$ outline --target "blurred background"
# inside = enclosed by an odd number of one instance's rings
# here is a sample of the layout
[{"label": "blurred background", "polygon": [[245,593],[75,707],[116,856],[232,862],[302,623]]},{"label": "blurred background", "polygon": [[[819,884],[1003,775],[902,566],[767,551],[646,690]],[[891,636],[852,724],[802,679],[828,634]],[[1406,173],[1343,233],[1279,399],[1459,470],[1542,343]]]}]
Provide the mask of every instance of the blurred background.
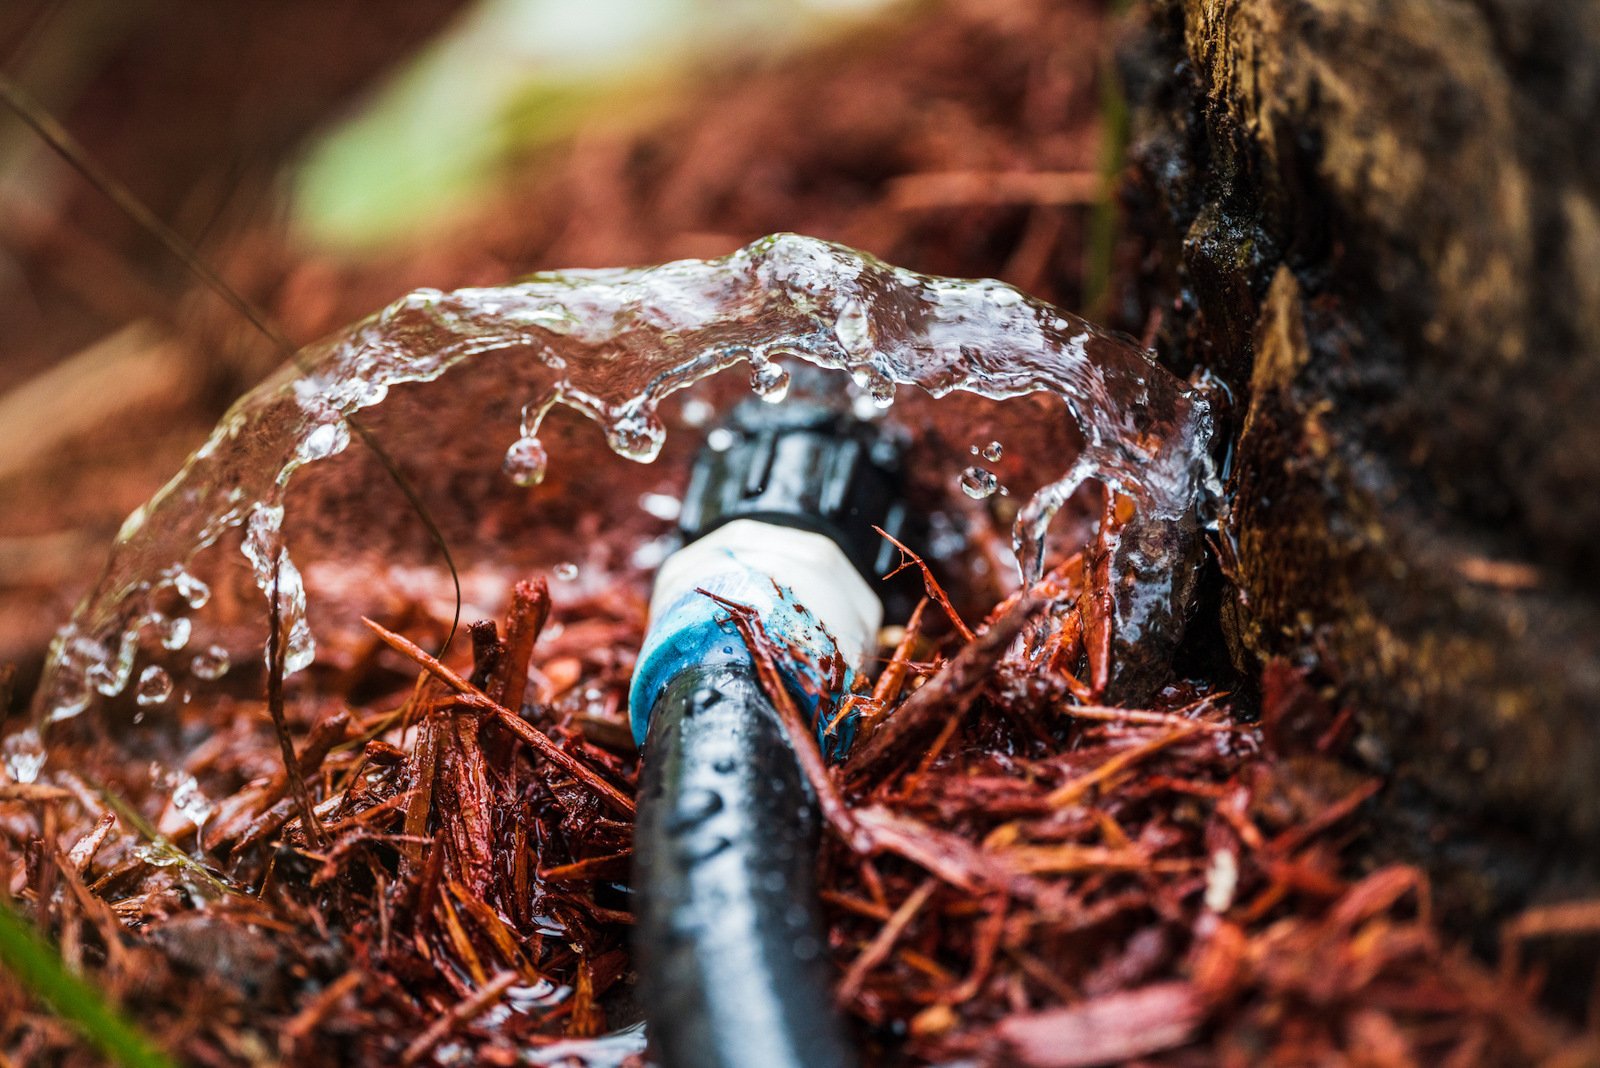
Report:
[{"label": "blurred background", "polygon": [[[920,271],[999,277],[1064,306],[1116,315],[1105,299],[1114,256],[1106,191],[1117,164],[1118,98],[1107,89],[1108,4],[1074,0],[586,0],[405,0],[218,5],[201,0],[17,0],[0,8],[0,72],[60,123],[109,181],[124,186],[298,346],[372,311],[412,288],[498,283],[541,268],[632,264],[725,253],[767,232],[791,229],[845,242]],[[232,400],[283,361],[280,351],[16,115],[0,110],[0,664],[17,664],[16,706],[30,689],[49,637],[96,575],[120,521],[174,473]]]}]

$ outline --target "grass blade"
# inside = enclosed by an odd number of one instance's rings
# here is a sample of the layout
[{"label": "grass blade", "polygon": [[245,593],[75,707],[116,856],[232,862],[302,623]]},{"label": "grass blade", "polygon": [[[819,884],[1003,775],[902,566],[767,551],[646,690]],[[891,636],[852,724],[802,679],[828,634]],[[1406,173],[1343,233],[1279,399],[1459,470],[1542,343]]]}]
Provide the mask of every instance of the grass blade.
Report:
[{"label": "grass blade", "polygon": [[113,1063],[124,1068],[174,1068],[174,1063],[148,1042],[91,984],[70,972],[55,951],[7,904],[0,904],[0,963],[20,983],[58,1015],[72,1024]]}]

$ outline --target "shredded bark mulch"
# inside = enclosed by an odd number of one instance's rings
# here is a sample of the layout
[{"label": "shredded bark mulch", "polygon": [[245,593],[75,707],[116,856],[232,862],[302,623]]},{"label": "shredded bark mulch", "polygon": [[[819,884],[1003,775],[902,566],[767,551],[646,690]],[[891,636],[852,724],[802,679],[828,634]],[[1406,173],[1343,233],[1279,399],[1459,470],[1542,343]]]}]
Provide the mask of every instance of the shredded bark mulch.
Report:
[{"label": "shredded bark mulch", "polygon": [[[1105,707],[1098,698],[1110,641],[1096,577],[1112,531],[969,628],[936,586],[894,639],[871,686],[845,698],[865,718],[864,736],[842,767],[826,768],[800,712],[775,684],[828,824],[820,864],[839,1001],[857,1022],[871,1063],[1108,1064],[1143,1058],[1157,1063],[1584,1064],[1596,1040],[1539,1009],[1537,975],[1485,966],[1435,927],[1422,872],[1361,863],[1362,807],[1381,785],[1338,760],[1350,726],[1294,668],[1270,667],[1259,717],[1201,681],[1175,679],[1147,709]],[[185,705],[157,735],[195,739],[173,764],[143,764],[91,732],[54,752],[51,785],[5,787],[3,841],[11,891],[63,949],[165,1045],[192,1063],[516,1063],[530,1049],[563,1064],[584,1049],[612,1064],[637,1042],[628,950],[630,845],[636,760],[622,703],[643,619],[636,581],[562,605],[541,580],[518,585],[502,630],[480,621],[447,665],[378,622],[362,665],[284,707],[297,773],[286,777],[267,705],[239,697],[228,715]],[[71,1032],[5,983],[4,1048],[15,1063],[91,1063]],[[751,611],[726,607],[766,675],[781,655]],[[435,638],[447,624],[412,610],[409,630]]]}]

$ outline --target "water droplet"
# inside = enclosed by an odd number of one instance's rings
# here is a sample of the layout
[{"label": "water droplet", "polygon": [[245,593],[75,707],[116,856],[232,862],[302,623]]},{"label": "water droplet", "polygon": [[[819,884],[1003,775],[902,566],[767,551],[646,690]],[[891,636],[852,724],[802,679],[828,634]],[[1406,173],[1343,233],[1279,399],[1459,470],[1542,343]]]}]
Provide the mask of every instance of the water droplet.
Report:
[{"label": "water droplet", "polygon": [[28,727],[9,735],[3,743],[4,761],[7,771],[13,781],[26,784],[35,782],[46,760],[46,752],[37,728]]},{"label": "water droplet", "polygon": [[653,571],[663,563],[672,552],[675,546],[675,540],[670,537],[661,537],[641,543],[630,555],[629,561],[632,566],[643,571]]},{"label": "water droplet", "polygon": [[636,411],[616,418],[606,429],[607,441],[613,451],[619,455],[636,462],[647,463],[653,461],[659,453],[665,438],[665,429],[653,413],[646,411]]},{"label": "water droplet", "polygon": [[708,424],[715,415],[715,409],[711,404],[699,398],[692,398],[682,403],[681,416],[684,424],[692,428],[701,428]]},{"label": "water droplet", "polygon": [[172,587],[185,601],[191,609],[197,610],[204,607],[210,600],[211,590],[205,582],[183,570],[178,570],[171,577]]},{"label": "water droplet", "polygon": [[186,863],[180,856],[175,856],[172,851],[147,844],[141,844],[133,848],[132,854],[143,863],[153,868],[175,868]]},{"label": "water droplet", "polygon": [[191,662],[190,672],[197,678],[208,681],[214,681],[224,676],[231,667],[230,653],[220,645],[213,645],[195,655]]},{"label": "water droplet", "polygon": [[195,825],[197,834],[197,847],[205,824],[213,812],[213,807],[193,775],[186,773],[178,773],[174,779],[171,800],[173,807]]},{"label": "water droplet", "polygon": [[857,387],[865,391],[874,409],[886,409],[892,406],[896,393],[896,383],[880,369],[870,364],[862,364],[851,369],[851,376]]},{"label": "water droplet", "polygon": [[1003,447],[1001,443],[997,441],[990,441],[987,445],[983,447],[981,454],[984,459],[991,462],[996,462],[1002,459],[1003,453]]},{"label": "water droplet", "polygon": [[677,805],[669,817],[667,826],[670,833],[680,833],[705,822],[724,808],[724,799],[717,791],[700,788],[689,788],[679,797]]},{"label": "water droplet", "polygon": [[153,626],[161,646],[170,651],[180,650],[188,644],[192,631],[192,623],[188,618],[180,616],[176,617],[158,616],[153,621]]},{"label": "water droplet", "polygon": [[639,501],[640,507],[647,513],[656,518],[669,521],[678,519],[681,509],[681,500],[677,497],[669,494],[651,493],[641,494]]},{"label": "water droplet", "polygon": [[725,428],[719,427],[709,432],[706,437],[706,443],[709,449],[714,452],[725,452],[733,447],[737,439],[733,432]]},{"label": "water droplet", "polygon": [[121,689],[121,685],[117,680],[115,671],[109,663],[102,662],[92,664],[86,669],[85,676],[86,680],[96,691],[106,696],[115,696]]},{"label": "water droplet", "polygon": [[502,470],[518,486],[531,487],[543,482],[548,466],[548,456],[541,442],[535,437],[522,437],[513,443],[506,452],[502,464]]},{"label": "water droplet", "polygon": [[997,477],[991,472],[981,467],[971,465],[962,472],[959,481],[960,487],[969,497],[980,500],[993,496],[999,485]]},{"label": "water droplet", "polygon": [[140,675],[135,691],[135,698],[138,705],[146,707],[162,704],[170,698],[174,688],[173,681],[168,673],[159,666],[152,665],[145,668]]},{"label": "water droplet", "polygon": [[275,592],[285,639],[283,643],[283,668],[286,675],[301,671],[315,659],[315,643],[306,618],[306,594],[302,578],[285,545],[281,533],[284,511],[282,504],[258,502],[251,510],[241,551],[251,563],[257,589],[270,597]]},{"label": "water droplet", "polygon": [[130,630],[121,634],[116,654],[103,654],[85,668],[85,680],[101,694],[110,697],[121,693],[131,679],[136,653],[136,631]]},{"label": "water droplet", "polygon": [[569,562],[563,562],[556,564],[552,570],[554,575],[558,580],[565,581],[573,581],[579,576],[579,569],[576,564]]},{"label": "water droplet", "polygon": [[783,401],[788,395],[790,383],[790,373],[777,363],[767,362],[756,365],[752,370],[750,379],[752,390],[764,401],[775,404]]}]

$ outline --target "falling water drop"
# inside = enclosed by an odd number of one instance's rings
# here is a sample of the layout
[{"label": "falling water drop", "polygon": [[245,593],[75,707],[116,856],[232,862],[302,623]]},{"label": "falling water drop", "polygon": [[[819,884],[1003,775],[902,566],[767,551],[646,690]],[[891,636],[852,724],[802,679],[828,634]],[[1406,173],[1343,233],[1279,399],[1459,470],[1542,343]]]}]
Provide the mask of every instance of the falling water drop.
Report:
[{"label": "falling water drop", "polygon": [[575,564],[568,561],[556,564],[552,570],[554,575],[558,580],[570,582],[576,579],[579,574],[579,567]]},{"label": "falling water drop", "polygon": [[767,362],[756,365],[751,372],[751,389],[764,401],[775,404],[782,402],[788,395],[790,384],[790,373],[777,363]]},{"label": "falling water drop", "polygon": [[856,387],[864,392],[858,395],[853,406],[858,416],[864,418],[873,418],[893,405],[896,393],[896,382],[873,364],[862,364],[851,368],[851,377]]},{"label": "falling water drop", "polygon": [[515,441],[506,452],[502,465],[503,470],[517,486],[531,487],[539,484],[544,479],[548,465],[548,456],[541,442],[536,437],[523,437]]},{"label": "falling water drop", "polygon": [[188,644],[192,630],[192,623],[187,617],[167,617],[158,615],[151,621],[161,646],[170,651],[180,650]]},{"label": "falling water drop", "polygon": [[196,826],[197,848],[203,848],[202,836],[205,824],[213,813],[213,807],[209,799],[201,790],[197,781],[193,775],[186,773],[179,773],[175,778],[171,795],[171,801],[173,808],[190,820]]},{"label": "falling water drop", "polygon": [[231,665],[230,655],[226,649],[218,645],[213,645],[193,657],[190,668],[191,672],[196,678],[207,681],[213,681],[221,678],[227,673]]},{"label": "falling water drop", "polygon": [[641,463],[652,462],[658,455],[665,439],[665,429],[658,418],[650,410],[636,410],[618,416],[606,428],[607,441],[612,450],[620,456]]},{"label": "falling water drop", "polygon": [[998,479],[993,472],[979,466],[969,466],[961,474],[959,480],[960,487],[969,497],[980,500],[992,496],[999,487]]},{"label": "falling water drop", "polygon": [[5,739],[3,747],[5,768],[13,781],[26,784],[35,781],[46,760],[46,753],[39,731],[34,727],[27,727],[12,734]]},{"label": "falling water drop", "polygon": [[188,572],[180,569],[173,574],[170,579],[172,587],[185,601],[191,609],[197,610],[204,607],[210,601],[211,591],[206,583]]},{"label": "falling water drop", "polygon": [[683,403],[681,411],[681,419],[685,425],[694,428],[700,428],[706,426],[716,414],[716,410],[709,402],[699,398],[690,398]]},{"label": "falling water drop", "polygon": [[135,689],[135,699],[138,705],[148,707],[162,704],[170,698],[174,688],[173,681],[168,673],[159,666],[152,665],[145,668],[141,674]]},{"label": "falling water drop", "polygon": [[1003,447],[1001,443],[997,441],[991,441],[981,449],[981,456],[986,460],[990,462],[996,462],[1002,459],[1003,453]]},{"label": "falling water drop", "polygon": [[669,521],[678,519],[682,509],[682,502],[680,498],[669,494],[653,493],[645,493],[640,496],[639,501],[640,507],[647,513],[656,518]]},{"label": "falling water drop", "polygon": [[893,405],[896,394],[896,386],[893,380],[887,376],[880,373],[870,378],[867,384],[868,393],[874,406],[880,410],[887,409]]}]

